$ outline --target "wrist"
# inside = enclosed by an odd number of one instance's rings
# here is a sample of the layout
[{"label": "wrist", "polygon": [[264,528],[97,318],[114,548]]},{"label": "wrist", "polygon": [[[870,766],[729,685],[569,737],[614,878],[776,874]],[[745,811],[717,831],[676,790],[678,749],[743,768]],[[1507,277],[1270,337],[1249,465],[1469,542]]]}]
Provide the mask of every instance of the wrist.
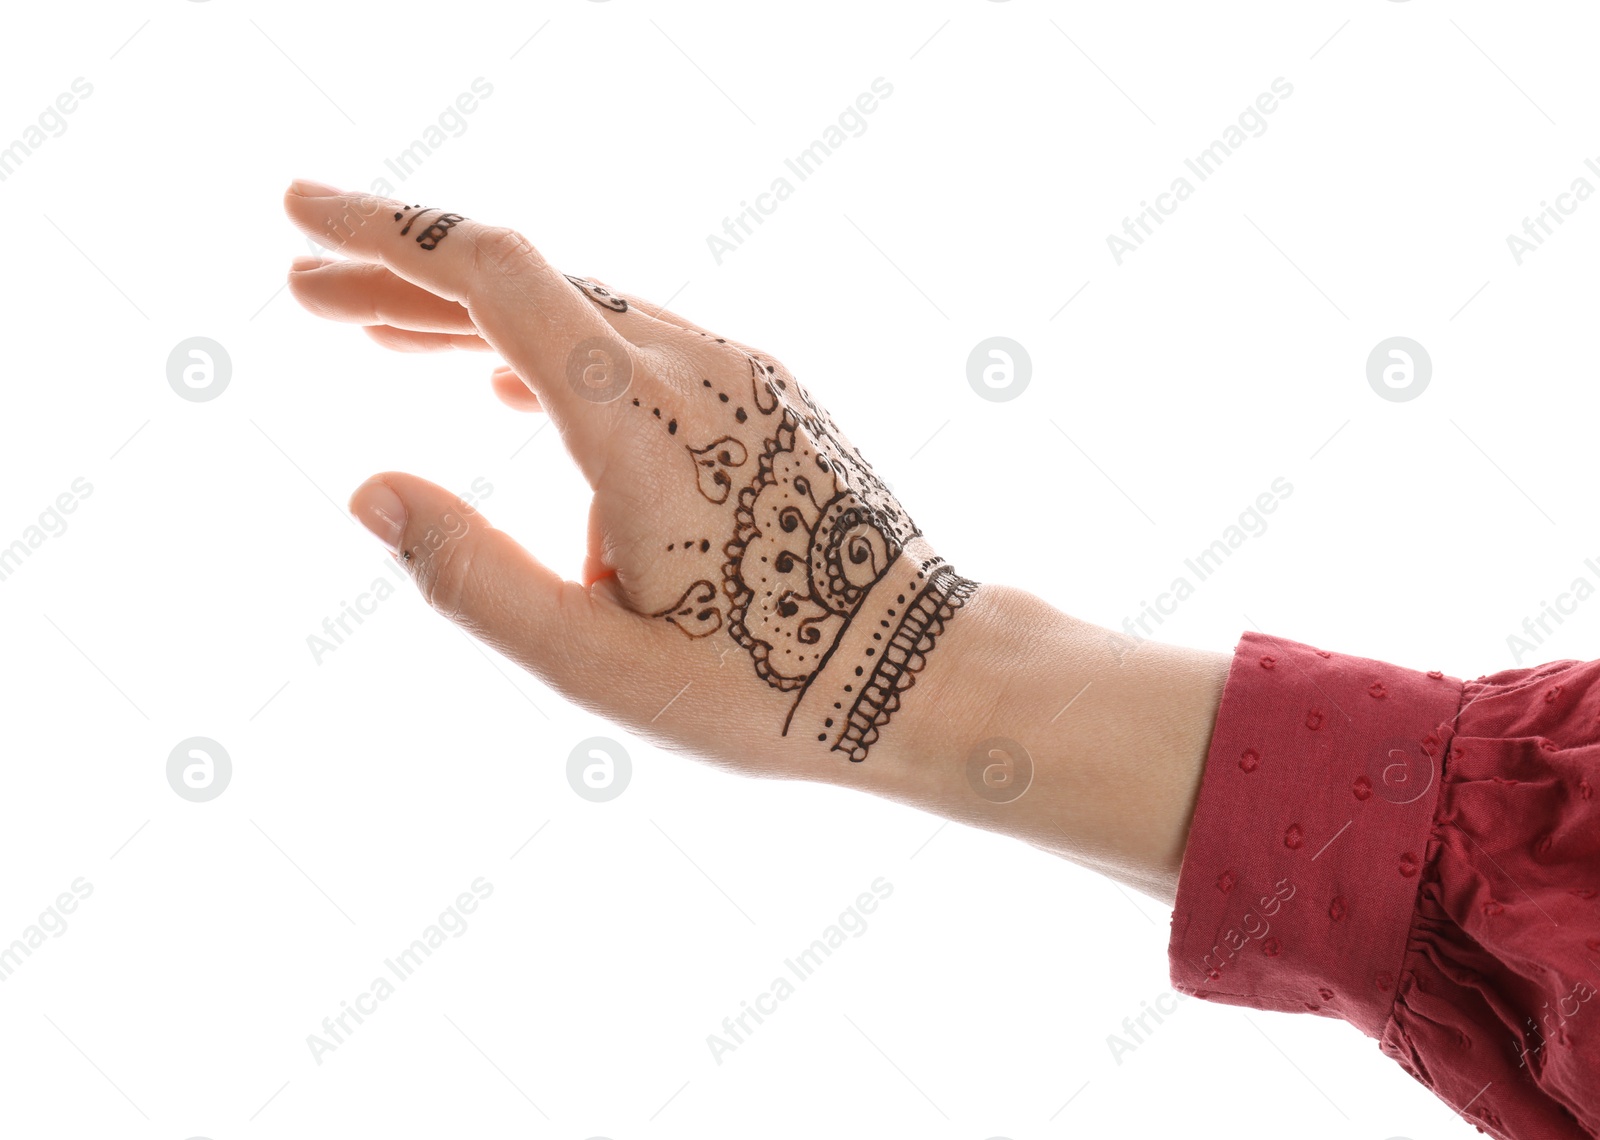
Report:
[{"label": "wrist", "polygon": [[985,583],[972,593],[944,629],[913,689],[901,695],[903,707],[866,762],[840,774],[840,781],[975,827],[1011,834],[1169,901],[1173,895],[1230,655],[1139,641],[1071,617],[1025,591]]}]

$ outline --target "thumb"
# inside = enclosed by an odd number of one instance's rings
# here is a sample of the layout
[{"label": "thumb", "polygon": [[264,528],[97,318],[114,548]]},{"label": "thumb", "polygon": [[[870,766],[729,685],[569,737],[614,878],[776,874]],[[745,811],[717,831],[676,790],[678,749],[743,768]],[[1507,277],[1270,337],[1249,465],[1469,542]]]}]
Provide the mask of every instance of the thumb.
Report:
[{"label": "thumb", "polygon": [[568,696],[589,704],[609,675],[637,649],[648,625],[604,590],[592,590],[563,578],[541,563],[509,535],[491,526],[482,513],[444,488],[410,474],[386,471],[367,480],[350,496],[350,510],[408,570],[425,600],[436,610]]}]

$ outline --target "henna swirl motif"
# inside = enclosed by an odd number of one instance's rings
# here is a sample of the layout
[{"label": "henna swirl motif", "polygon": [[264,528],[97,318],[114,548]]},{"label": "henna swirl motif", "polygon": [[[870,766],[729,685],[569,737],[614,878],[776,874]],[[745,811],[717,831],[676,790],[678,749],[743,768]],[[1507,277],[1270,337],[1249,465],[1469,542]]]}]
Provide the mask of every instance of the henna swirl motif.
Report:
[{"label": "henna swirl motif", "polygon": [[917,531],[868,468],[824,433],[798,430],[803,422],[793,409],[785,409],[775,437],[767,442],[755,481],[739,493],[734,536],[725,548],[724,589],[732,603],[729,632],[755,658],[757,674],[783,691],[800,689],[816,674],[868,590]]},{"label": "henna swirl motif", "polygon": [[766,442],[755,480],[739,493],[734,538],[726,545],[723,588],[731,603],[729,634],[751,654],[758,675],[776,689],[797,694],[783,730],[808,734],[856,762],[862,761],[926,663],[926,657],[948,621],[977,587],[931,553],[911,570],[901,558],[913,546],[926,549],[921,533],[871,468],[803,389],[796,383],[785,390],[804,410],[785,406],[775,436]]}]

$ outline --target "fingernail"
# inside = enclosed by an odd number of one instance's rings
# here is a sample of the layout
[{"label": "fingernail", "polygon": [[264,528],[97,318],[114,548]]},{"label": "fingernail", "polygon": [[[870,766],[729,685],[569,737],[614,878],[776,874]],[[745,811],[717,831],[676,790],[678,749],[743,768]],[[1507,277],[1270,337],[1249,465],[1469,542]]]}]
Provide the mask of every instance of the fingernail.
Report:
[{"label": "fingernail", "polygon": [[297,179],[291,183],[290,192],[299,196],[312,197],[327,197],[339,195],[343,192],[334,187],[313,180]]},{"label": "fingernail", "polygon": [[291,264],[291,269],[296,272],[302,272],[318,268],[325,264],[324,259],[311,255],[304,255],[295,258]]},{"label": "fingernail", "polygon": [[407,512],[401,500],[387,484],[375,479],[363,485],[352,498],[352,512],[359,521],[382,542],[392,554],[399,555],[407,518]]}]

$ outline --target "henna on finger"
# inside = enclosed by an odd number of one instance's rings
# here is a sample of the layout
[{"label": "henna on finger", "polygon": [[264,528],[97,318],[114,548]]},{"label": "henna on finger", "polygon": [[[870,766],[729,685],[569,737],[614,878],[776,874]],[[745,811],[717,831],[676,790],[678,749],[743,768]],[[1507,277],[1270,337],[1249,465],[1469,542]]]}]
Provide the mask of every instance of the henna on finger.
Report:
[{"label": "henna on finger", "polygon": [[427,214],[438,212],[439,216],[416,236],[416,242],[425,250],[435,250],[455,225],[466,219],[462,215],[440,211],[436,208],[414,205],[404,210],[395,212],[393,218],[396,222],[405,221],[399,232],[401,236],[407,236],[416,222]]}]

